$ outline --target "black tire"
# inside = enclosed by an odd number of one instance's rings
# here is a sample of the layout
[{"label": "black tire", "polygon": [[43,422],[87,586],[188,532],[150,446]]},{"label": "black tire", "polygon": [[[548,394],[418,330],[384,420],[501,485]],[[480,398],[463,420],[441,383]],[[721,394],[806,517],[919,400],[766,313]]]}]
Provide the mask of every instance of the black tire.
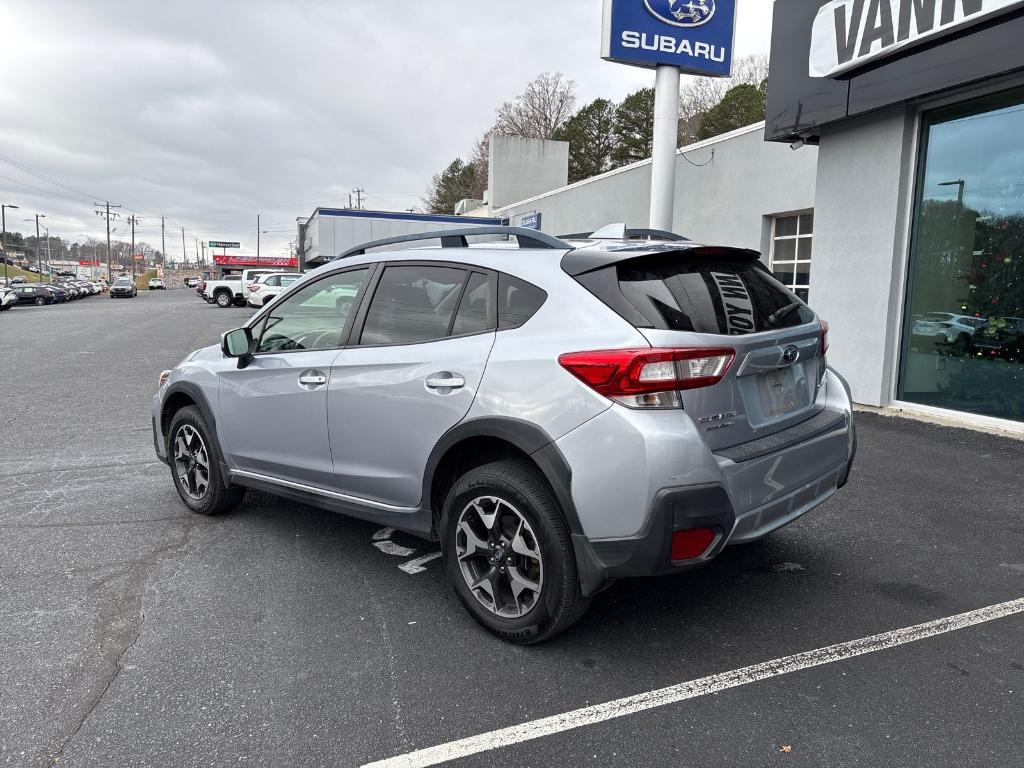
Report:
[{"label": "black tire", "polygon": [[215,295],[214,300],[218,307],[223,308],[229,308],[234,302],[233,296],[228,291],[220,291]]},{"label": "black tire", "polygon": [[[193,513],[204,515],[214,515],[228,512],[240,504],[245,494],[245,487],[228,486],[220,471],[220,456],[215,437],[203,418],[201,411],[196,406],[188,406],[177,411],[172,418],[166,442],[166,450],[173,481],[180,498]],[[184,484],[176,469],[175,454],[175,443],[181,430],[191,428],[201,438],[209,467],[208,480],[205,490],[198,499]]]},{"label": "black tire", "polygon": [[40,296],[35,298],[34,302],[36,306],[43,306],[47,304],[46,299]]},{"label": "black tire", "polygon": [[[524,645],[542,642],[567,629],[584,613],[590,602],[581,592],[569,529],[555,497],[545,478],[533,464],[520,460],[502,460],[471,470],[458,479],[448,494],[441,519],[442,551],[447,576],[461,602],[477,622],[509,643]],[[472,591],[460,565],[457,552],[457,529],[460,517],[471,501],[482,496],[495,497],[511,505],[529,525],[543,559],[542,579],[539,594],[523,614],[513,618],[500,616],[481,602]]]},{"label": "black tire", "polygon": [[237,298],[237,296],[234,300],[234,305],[237,307],[247,307],[247,301],[243,298]]}]

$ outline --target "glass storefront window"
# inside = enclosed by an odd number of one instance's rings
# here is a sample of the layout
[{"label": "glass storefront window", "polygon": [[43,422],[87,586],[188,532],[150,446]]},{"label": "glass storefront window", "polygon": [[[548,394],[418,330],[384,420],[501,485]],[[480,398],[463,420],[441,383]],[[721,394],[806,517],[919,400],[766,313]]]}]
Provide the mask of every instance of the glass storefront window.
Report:
[{"label": "glass storefront window", "polygon": [[1024,90],[1018,90],[927,113],[924,120],[922,161],[917,187],[898,397],[906,401],[1024,422]]}]

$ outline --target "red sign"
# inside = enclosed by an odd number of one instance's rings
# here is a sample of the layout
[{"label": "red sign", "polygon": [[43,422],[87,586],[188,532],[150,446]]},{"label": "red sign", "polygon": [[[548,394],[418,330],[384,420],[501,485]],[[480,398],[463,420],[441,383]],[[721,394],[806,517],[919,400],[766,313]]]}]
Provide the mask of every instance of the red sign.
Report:
[{"label": "red sign", "polygon": [[141,254],[137,254],[133,257],[135,261],[144,261],[145,257]]},{"label": "red sign", "polygon": [[79,259],[78,264],[80,266],[100,266],[100,261],[84,260]]},{"label": "red sign", "polygon": [[276,257],[262,256],[259,258],[253,256],[233,255],[220,255],[214,254],[214,260],[215,264],[223,266],[268,267],[298,267],[298,260],[294,257]]}]

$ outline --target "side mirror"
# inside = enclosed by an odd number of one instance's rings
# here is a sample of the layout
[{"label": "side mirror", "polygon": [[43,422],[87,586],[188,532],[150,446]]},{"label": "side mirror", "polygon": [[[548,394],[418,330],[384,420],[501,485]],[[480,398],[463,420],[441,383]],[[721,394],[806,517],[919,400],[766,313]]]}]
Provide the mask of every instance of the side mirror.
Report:
[{"label": "side mirror", "polygon": [[222,336],[221,343],[222,352],[226,357],[238,359],[238,368],[245,368],[252,359],[253,336],[249,327],[242,327],[225,332]]}]

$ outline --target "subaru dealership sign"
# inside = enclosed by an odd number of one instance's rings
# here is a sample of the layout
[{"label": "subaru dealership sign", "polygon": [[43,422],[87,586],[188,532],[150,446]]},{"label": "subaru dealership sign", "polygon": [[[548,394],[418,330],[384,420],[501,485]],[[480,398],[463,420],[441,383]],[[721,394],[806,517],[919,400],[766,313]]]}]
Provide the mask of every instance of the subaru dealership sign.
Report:
[{"label": "subaru dealership sign", "polygon": [[812,77],[830,77],[842,74],[870,62],[895,53],[900,50],[983,21],[997,14],[1024,6],[1020,0],[893,0],[832,0],[821,7],[813,23],[808,74]]},{"label": "subaru dealership sign", "polygon": [[662,65],[677,67],[684,73],[724,77],[730,75],[732,66],[736,0],[604,0],[602,24],[602,58],[611,61],[652,68]]}]

